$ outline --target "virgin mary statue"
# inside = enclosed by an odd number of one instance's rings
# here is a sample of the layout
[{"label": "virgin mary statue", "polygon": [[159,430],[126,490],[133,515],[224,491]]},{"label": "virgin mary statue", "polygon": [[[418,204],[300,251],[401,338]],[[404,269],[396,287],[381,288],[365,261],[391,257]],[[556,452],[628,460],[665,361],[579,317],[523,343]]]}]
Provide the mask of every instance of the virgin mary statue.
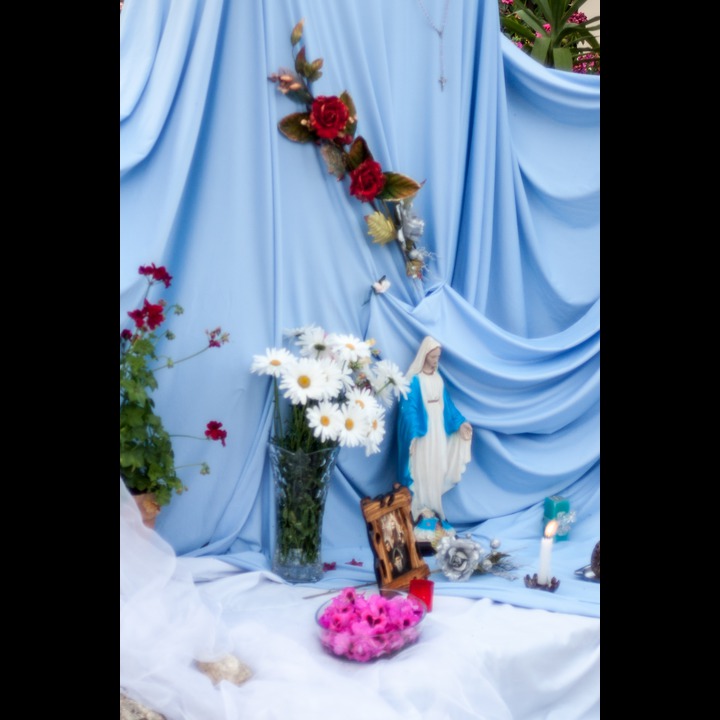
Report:
[{"label": "virgin mary statue", "polygon": [[406,374],[411,386],[407,397],[400,400],[398,414],[399,475],[401,482],[409,488],[412,494],[411,511],[415,525],[416,540],[435,543],[444,535],[454,535],[455,531],[447,521],[442,505],[442,495],[458,483],[471,457],[472,426],[457,409],[450,397],[438,369],[442,349],[440,343],[428,335],[423,340]]}]

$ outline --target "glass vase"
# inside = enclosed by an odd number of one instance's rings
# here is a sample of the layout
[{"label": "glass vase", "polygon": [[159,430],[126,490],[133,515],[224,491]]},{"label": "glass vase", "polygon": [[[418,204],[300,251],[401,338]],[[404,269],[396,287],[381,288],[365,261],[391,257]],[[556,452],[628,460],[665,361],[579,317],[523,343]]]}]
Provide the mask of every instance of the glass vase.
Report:
[{"label": "glass vase", "polygon": [[317,582],[323,575],[321,548],[323,518],[328,487],[340,448],[336,446],[307,453],[300,451],[290,451],[270,441],[269,448],[273,477],[276,517],[275,544],[272,569],[279,576],[292,583]]}]

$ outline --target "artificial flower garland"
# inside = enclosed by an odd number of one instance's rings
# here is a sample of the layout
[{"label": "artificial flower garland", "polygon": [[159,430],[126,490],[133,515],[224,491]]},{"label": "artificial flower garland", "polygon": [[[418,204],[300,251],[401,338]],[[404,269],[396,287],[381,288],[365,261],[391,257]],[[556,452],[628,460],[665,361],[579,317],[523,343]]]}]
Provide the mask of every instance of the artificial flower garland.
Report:
[{"label": "artificial flower garland", "polygon": [[413,199],[423,185],[405,175],[387,171],[376,161],[362,136],[355,137],[357,126],[357,115],[354,103],[347,90],[337,96],[313,96],[309,85],[321,77],[322,57],[312,61],[307,60],[305,47],[301,45],[304,20],[300,20],[292,30],[291,40],[294,56],[294,70],[283,68],[267,77],[270,81],[278,84],[278,90],[292,100],[305,106],[307,110],[286,115],[278,124],[279,131],[291,141],[299,143],[314,143],[326,164],[328,171],[340,180],[350,176],[349,194],[364,203],[369,203],[374,211],[365,217],[369,234],[375,243],[383,245],[396,241],[402,253],[408,278],[422,279],[429,253],[417,243],[424,230],[424,223],[412,208]]}]

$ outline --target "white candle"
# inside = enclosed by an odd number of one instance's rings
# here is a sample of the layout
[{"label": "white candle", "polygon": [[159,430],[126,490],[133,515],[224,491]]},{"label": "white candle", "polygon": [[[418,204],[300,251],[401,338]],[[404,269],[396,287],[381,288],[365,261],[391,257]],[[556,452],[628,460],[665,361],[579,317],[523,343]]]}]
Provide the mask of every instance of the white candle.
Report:
[{"label": "white candle", "polygon": [[543,585],[549,585],[551,578],[551,560],[554,537],[558,528],[558,522],[552,519],[546,526],[544,533],[544,537],[541,539],[540,548],[539,567],[537,579],[538,584]]}]

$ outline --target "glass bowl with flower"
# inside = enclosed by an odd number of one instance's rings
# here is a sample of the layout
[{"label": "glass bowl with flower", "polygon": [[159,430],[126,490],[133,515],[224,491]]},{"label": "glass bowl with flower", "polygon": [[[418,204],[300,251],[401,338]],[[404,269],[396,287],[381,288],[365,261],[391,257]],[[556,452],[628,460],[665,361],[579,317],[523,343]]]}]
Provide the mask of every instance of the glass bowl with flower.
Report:
[{"label": "glass bowl with flower", "polygon": [[339,595],[319,607],[315,615],[322,646],[331,655],[357,662],[369,662],[382,657],[391,657],[419,640],[421,624],[427,613],[425,603],[415,596],[392,590],[384,590],[379,594],[366,595],[349,586],[341,591]]}]

